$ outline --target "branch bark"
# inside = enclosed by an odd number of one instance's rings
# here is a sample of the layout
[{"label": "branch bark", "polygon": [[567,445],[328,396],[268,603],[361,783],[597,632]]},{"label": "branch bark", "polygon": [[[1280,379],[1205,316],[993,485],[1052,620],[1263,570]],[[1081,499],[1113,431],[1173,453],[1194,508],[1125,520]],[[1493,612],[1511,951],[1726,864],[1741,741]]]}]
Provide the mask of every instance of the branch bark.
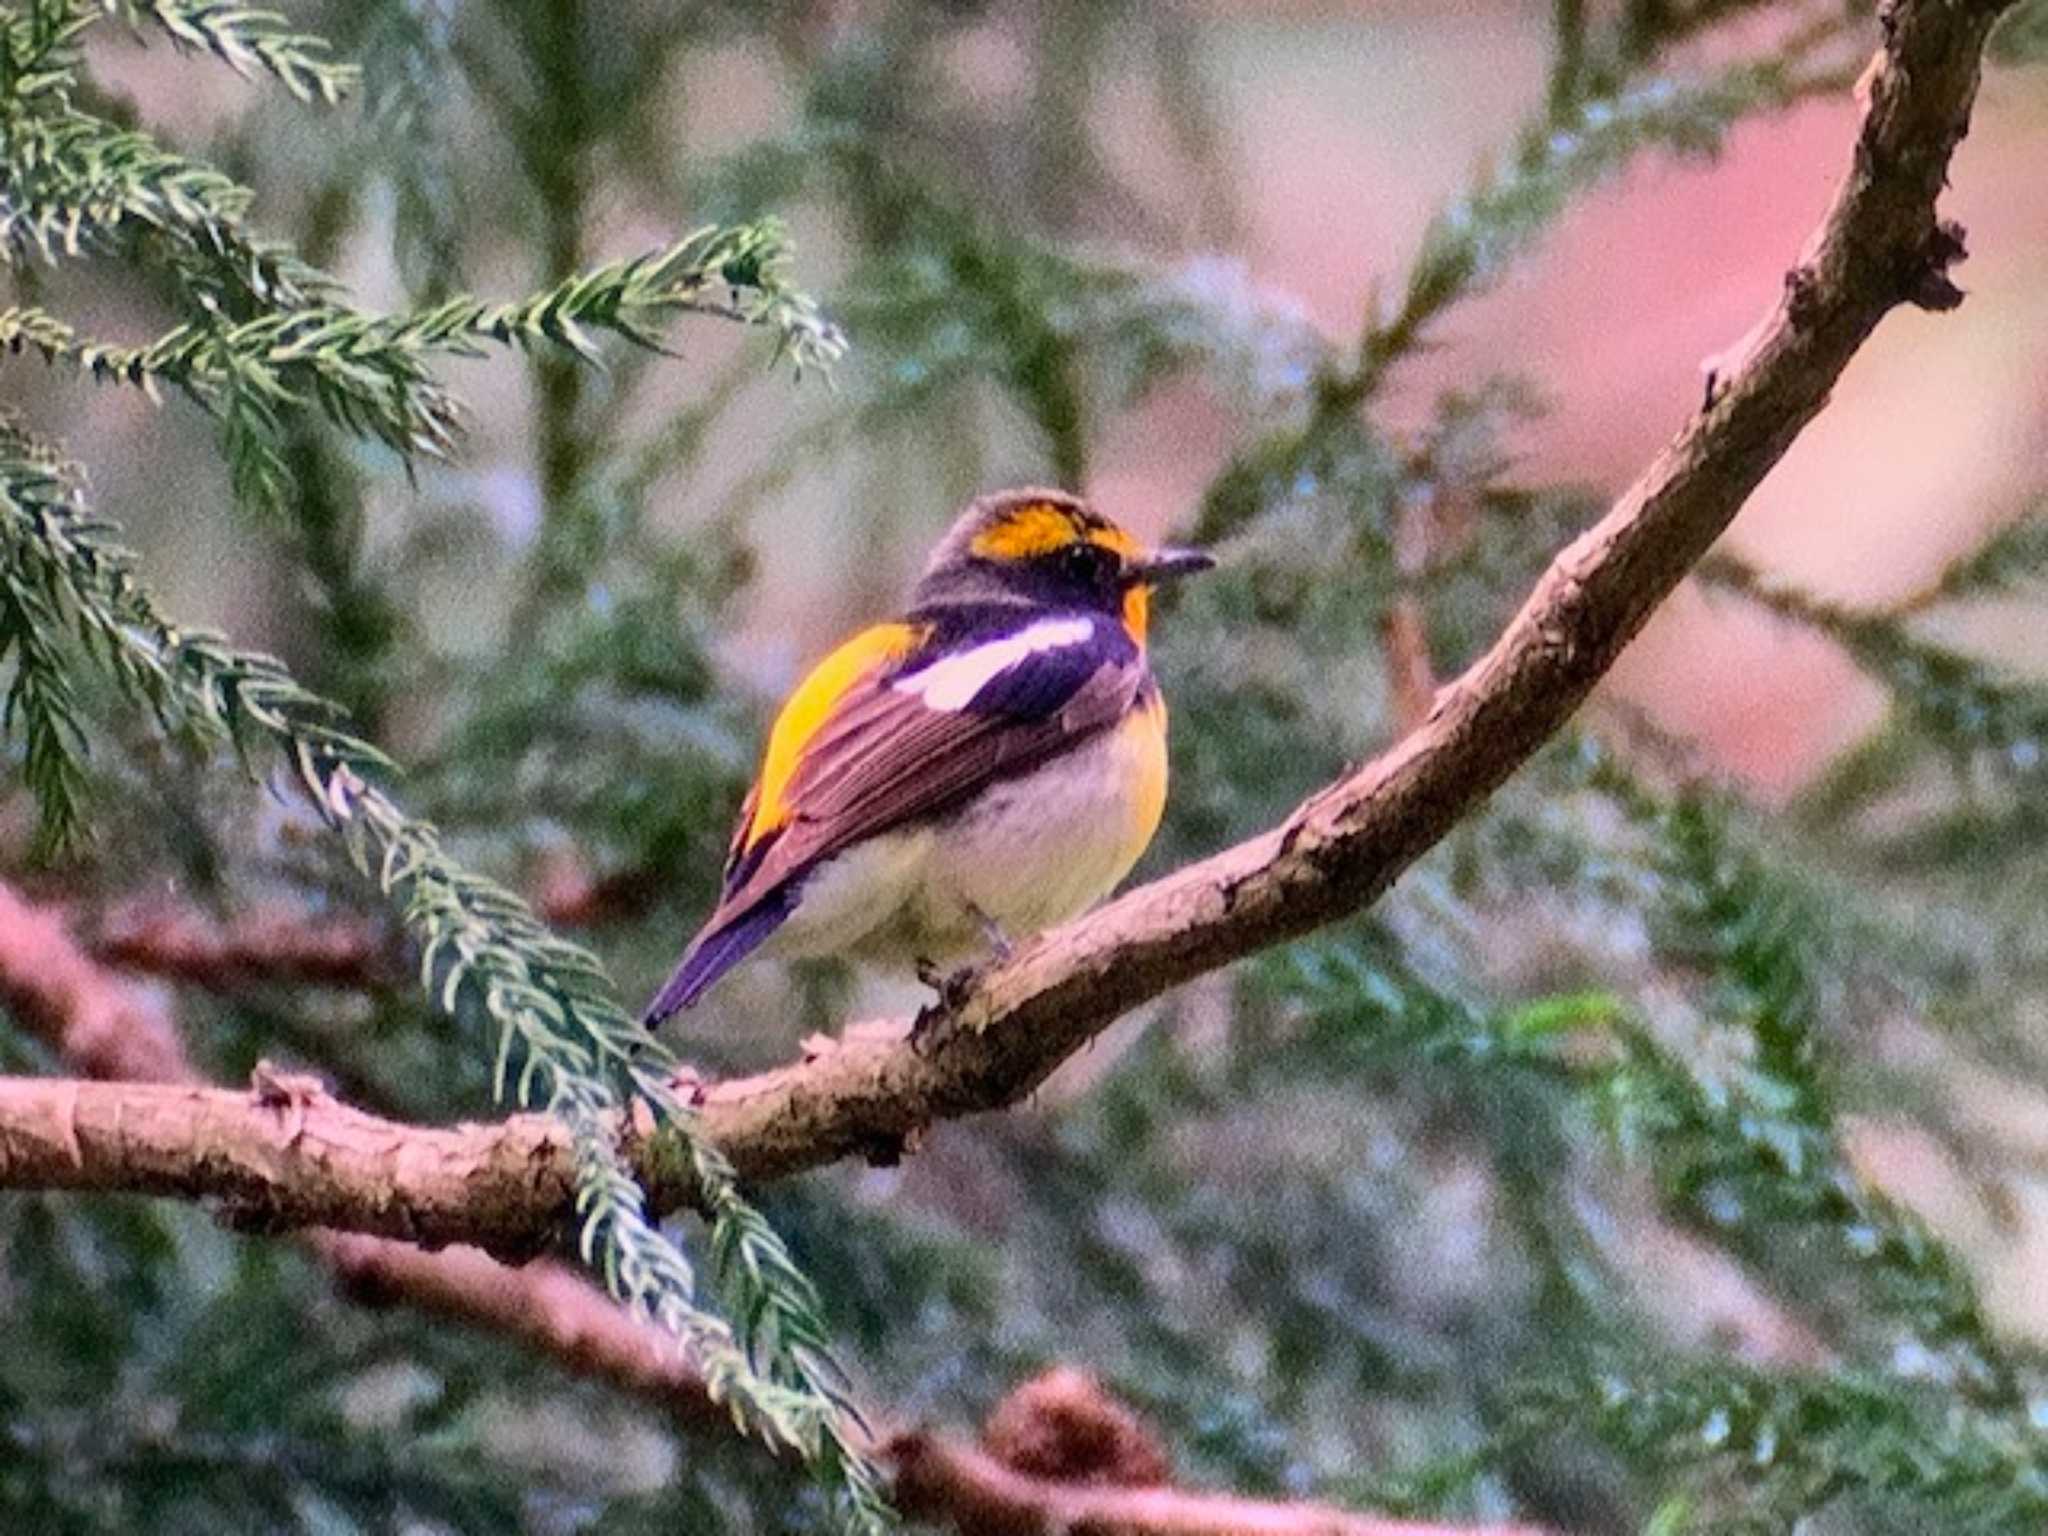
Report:
[{"label": "branch bark", "polygon": [[[578,1374],[598,1378],[656,1401],[682,1423],[728,1422],[671,1335],[636,1320],[576,1269],[552,1259],[511,1267],[474,1247],[453,1246],[434,1252],[388,1238],[315,1228],[301,1234],[304,1243],[331,1271],[343,1292],[364,1306],[405,1305],[518,1340]],[[80,947],[57,912],[34,906],[0,883],[0,1002],[70,1064],[96,1078],[163,1080],[197,1093],[196,1076],[170,1019],[138,990],[100,966]],[[55,1085],[92,1093],[104,1087],[118,1096],[136,1091],[132,1082]],[[0,1112],[0,1168],[5,1168],[14,1129]]]},{"label": "branch bark", "polygon": [[975,1536],[1057,1536],[1082,1531],[1092,1536],[1543,1536],[1526,1526],[1456,1527],[1356,1512],[1322,1504],[1270,1502],[1162,1485],[1149,1487],[1094,1486],[1053,1481],[1016,1472],[977,1447],[926,1433],[899,1436],[885,1451],[895,1473],[894,1495],[904,1513],[914,1519],[942,1519]]},{"label": "branch bark", "polygon": [[882,1452],[894,1470],[897,1505],[912,1519],[944,1521],[973,1536],[1055,1536],[1072,1531],[1101,1536],[1445,1536],[1544,1536],[1530,1526],[1453,1527],[1352,1511],[1316,1503],[1257,1500],[1170,1485],[1166,1462],[1148,1427],[1083,1371],[1057,1367],[1011,1391],[987,1418],[978,1445],[921,1430],[896,1436]]},{"label": "branch bark", "polygon": [[[981,1450],[922,1430],[891,1437],[877,1449],[916,1514],[980,1536],[1007,1531],[1070,1529],[1056,1522],[1070,1515],[1102,1514],[1114,1522],[1099,1529],[1176,1536],[1212,1530],[1268,1529],[1295,1536],[1541,1536],[1526,1530],[1457,1530],[1344,1513],[1318,1505],[1259,1504],[1222,1494],[1185,1493],[1163,1486],[1170,1465],[1152,1432],[1083,1373],[1056,1369],[1014,1390],[990,1415]],[[545,1260],[513,1268],[467,1245],[432,1251],[389,1238],[315,1228],[299,1233],[301,1243],[330,1268],[344,1296],[364,1306],[405,1306],[513,1340],[567,1369],[642,1397],[688,1429],[720,1428],[729,1421],[671,1335],[634,1317],[567,1265]],[[184,1080],[138,1096],[170,1102],[200,1092],[168,1016],[85,954],[56,912],[34,906],[0,883],[0,1001],[20,1015],[51,1047],[87,1070],[113,1075],[158,1074]],[[19,1119],[0,1109],[0,1168],[6,1168],[14,1137],[34,1149],[49,1131],[82,1159],[98,1132],[75,1138],[77,1105],[135,1103],[139,1085],[38,1081],[50,1092]],[[270,1072],[256,1092],[280,1121],[319,1112],[314,1085]],[[1123,1503],[1099,1497],[1110,1482],[1149,1486]]]},{"label": "branch bark", "polygon": [[[1962,298],[1946,274],[1963,253],[1961,230],[1935,217],[1950,158],[1968,127],[1985,38],[2009,0],[1899,0],[1884,14],[1885,42],[1861,84],[1862,118],[1849,173],[1773,309],[1750,335],[1705,404],[1597,525],[1561,552],[1489,652],[1439,694],[1427,719],[1391,750],[1312,796],[1279,827],[1127,895],[1089,917],[1039,936],[941,1010],[852,1029],[835,1050],[760,1076],[692,1089],[704,1129],[749,1180],[770,1179],[852,1155],[891,1158],[935,1120],[1004,1108],[1030,1093],[1055,1067],[1121,1014],[1200,974],[1364,908],[1560,728],[1823,404],[1850,357],[1894,305],[1949,309]],[[345,1109],[316,1091],[147,1090],[11,1083],[0,1097],[0,1184],[132,1189],[225,1199],[242,1221],[279,1227],[312,1221],[429,1243],[471,1242],[517,1256],[545,1247],[569,1208],[566,1138],[536,1116],[437,1132],[397,1126]],[[690,1196],[643,1159],[663,1207]]]}]

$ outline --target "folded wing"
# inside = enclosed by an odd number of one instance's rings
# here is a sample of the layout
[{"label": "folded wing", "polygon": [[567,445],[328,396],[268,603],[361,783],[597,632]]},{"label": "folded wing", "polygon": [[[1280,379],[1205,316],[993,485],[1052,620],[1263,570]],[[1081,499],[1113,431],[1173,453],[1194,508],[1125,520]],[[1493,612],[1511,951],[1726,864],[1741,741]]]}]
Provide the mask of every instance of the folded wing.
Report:
[{"label": "folded wing", "polygon": [[[1047,616],[1017,628],[1009,612],[939,615],[920,626],[884,626],[916,637],[896,650],[877,643],[822,706],[810,680],[793,695],[771,736],[770,756],[736,833],[720,902],[645,1015],[650,1024],[689,1004],[770,935],[795,908],[804,876],[840,850],[893,828],[948,812],[997,780],[1027,771],[1123,717],[1144,683],[1143,660],[1120,624],[1086,615]],[[813,715],[795,741],[788,722],[801,707]],[[856,639],[820,667],[813,680],[864,640]]]}]

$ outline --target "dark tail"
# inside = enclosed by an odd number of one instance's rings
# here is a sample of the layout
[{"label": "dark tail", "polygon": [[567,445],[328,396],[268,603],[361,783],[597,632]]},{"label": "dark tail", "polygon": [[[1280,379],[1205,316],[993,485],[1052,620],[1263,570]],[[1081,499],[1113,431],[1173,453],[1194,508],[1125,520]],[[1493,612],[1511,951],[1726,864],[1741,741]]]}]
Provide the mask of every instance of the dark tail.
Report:
[{"label": "dark tail", "polygon": [[694,939],[673,972],[641,1016],[643,1024],[651,1029],[673,1014],[693,1005],[716,981],[755,950],[787,919],[794,906],[789,894],[779,890],[740,915],[715,928],[708,928]]}]

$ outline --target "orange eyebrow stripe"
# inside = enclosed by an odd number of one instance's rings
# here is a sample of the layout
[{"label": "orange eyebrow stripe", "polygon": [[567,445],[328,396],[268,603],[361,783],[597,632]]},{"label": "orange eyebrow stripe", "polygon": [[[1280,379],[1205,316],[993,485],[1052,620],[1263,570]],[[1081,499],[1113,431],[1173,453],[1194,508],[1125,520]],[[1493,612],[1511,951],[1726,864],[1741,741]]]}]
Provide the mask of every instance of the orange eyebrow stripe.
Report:
[{"label": "orange eyebrow stripe", "polygon": [[784,703],[772,728],[758,781],[755,813],[746,830],[743,847],[748,849],[789,822],[792,810],[783,799],[807,746],[849,691],[880,666],[909,654],[924,637],[923,627],[903,623],[885,623],[864,630],[834,650],[813,668]]},{"label": "orange eyebrow stripe", "polygon": [[1020,507],[975,537],[970,547],[972,554],[985,558],[1000,560],[1022,560],[1049,553],[1076,541],[1080,534],[1071,513],[1049,502],[1035,502]]},{"label": "orange eyebrow stripe", "polygon": [[1134,559],[1141,553],[1141,547],[1137,540],[1121,528],[1113,525],[1090,528],[1087,537],[1089,542],[1109,550],[1127,560]]}]

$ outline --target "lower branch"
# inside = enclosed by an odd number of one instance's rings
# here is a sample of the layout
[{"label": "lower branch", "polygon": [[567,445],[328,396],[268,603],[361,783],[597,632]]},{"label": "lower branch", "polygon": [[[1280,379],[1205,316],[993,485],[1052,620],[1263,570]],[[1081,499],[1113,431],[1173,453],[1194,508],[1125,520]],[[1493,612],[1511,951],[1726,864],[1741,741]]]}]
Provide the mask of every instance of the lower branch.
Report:
[{"label": "lower branch", "polygon": [[[570,1266],[547,1259],[513,1268],[472,1247],[453,1247],[433,1253],[399,1240],[317,1228],[303,1234],[304,1245],[330,1268],[343,1292],[363,1305],[405,1305],[516,1339],[578,1374],[600,1379],[657,1401],[680,1422],[728,1423],[670,1334],[639,1322]],[[75,941],[58,914],[31,904],[0,883],[0,1002],[66,1060],[94,1077],[157,1079],[189,1086],[163,1091],[202,1092],[171,1021],[139,991],[95,963]],[[11,1132],[0,1122],[0,1167]],[[70,1085],[89,1094],[107,1084]]]},{"label": "lower branch", "polygon": [[[1149,1431],[1084,1375],[1054,1370],[1011,1393],[990,1417],[980,1450],[918,1431],[894,1437],[880,1450],[911,1513],[972,1533],[1069,1530],[1063,1519],[1103,1517],[1103,1532],[1178,1533],[1261,1530],[1339,1536],[1535,1536],[1503,1530],[1457,1532],[1300,1505],[1268,1505],[1165,1488],[1168,1460]],[[372,1119],[336,1106],[309,1083],[271,1072],[248,1094],[198,1087],[168,1017],[82,951],[56,913],[30,905],[0,883],[0,998],[56,1050],[95,1073],[157,1073],[180,1081],[166,1085],[0,1079],[0,1185],[14,1157],[93,1163],[108,1132],[97,1119],[104,1108],[142,1105],[137,1134],[161,1117],[161,1106],[194,1102],[231,1117],[242,1109],[275,1121],[271,1153],[286,1160],[329,1138],[328,1117],[338,1113],[360,1129]],[[714,1428],[730,1422],[669,1334],[634,1317],[569,1267],[546,1259],[514,1268],[466,1245],[431,1251],[394,1239],[316,1228],[300,1233],[301,1243],[331,1270],[343,1295],[363,1306],[406,1306],[517,1342],[569,1370],[646,1399],[687,1429]],[[1148,1484],[1123,1502],[1104,1498],[1109,1483]],[[387,1149],[415,1140],[412,1128],[388,1125]],[[539,1135],[553,1130],[542,1117],[521,1117]],[[76,1168],[54,1182],[78,1188]]]},{"label": "lower branch", "polygon": [[1162,1459],[1145,1428],[1090,1377],[1070,1369],[1055,1369],[1016,1389],[992,1411],[978,1446],[918,1430],[892,1439],[882,1453],[895,1470],[894,1493],[902,1512],[913,1519],[942,1521],[971,1536],[1052,1536],[1085,1531],[1094,1536],[1542,1536],[1529,1526],[1458,1527],[1409,1521],[1310,1503],[1261,1501],[1170,1486]]},{"label": "lower branch", "polygon": [[312,984],[345,987],[382,986],[407,975],[410,970],[399,935],[392,927],[345,913],[324,914],[315,920],[288,908],[261,910],[227,922],[205,916],[189,904],[152,901],[128,902],[98,917],[87,940],[94,957],[105,964],[218,990],[256,983]]},{"label": "lower branch", "polygon": [[681,1424],[694,1429],[731,1428],[730,1414],[712,1401],[698,1372],[666,1331],[642,1322],[594,1286],[581,1271],[550,1259],[511,1267],[472,1247],[455,1247],[431,1252],[401,1241],[330,1231],[309,1233],[308,1244],[332,1269],[342,1293],[357,1304],[376,1307],[406,1306],[517,1342],[577,1375],[597,1380],[652,1401]]}]

